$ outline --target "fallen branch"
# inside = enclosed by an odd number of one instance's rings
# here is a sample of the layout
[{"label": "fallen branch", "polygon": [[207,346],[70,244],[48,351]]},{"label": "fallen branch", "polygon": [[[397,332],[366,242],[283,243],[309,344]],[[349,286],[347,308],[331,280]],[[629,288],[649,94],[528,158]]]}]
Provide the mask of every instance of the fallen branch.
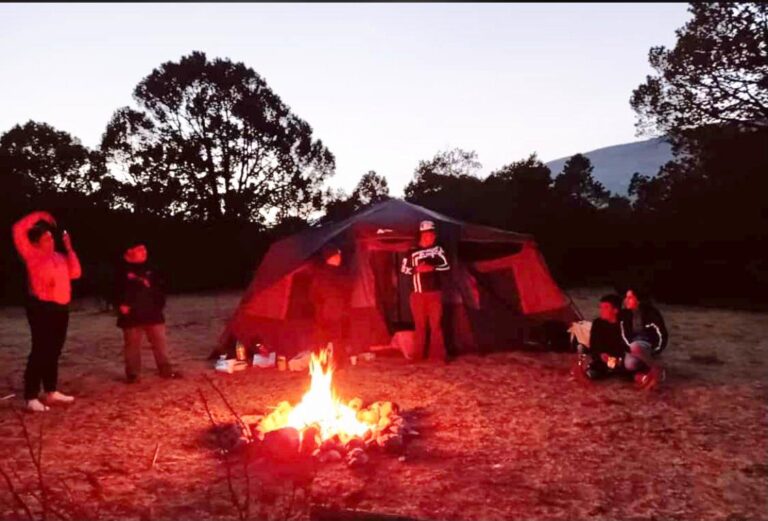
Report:
[{"label": "fallen branch", "polygon": [[224,404],[235,419],[249,442],[253,441],[249,426],[244,421],[237,411],[234,408],[224,394],[218,387],[210,377],[207,374],[205,377],[208,382],[221,398]]}]

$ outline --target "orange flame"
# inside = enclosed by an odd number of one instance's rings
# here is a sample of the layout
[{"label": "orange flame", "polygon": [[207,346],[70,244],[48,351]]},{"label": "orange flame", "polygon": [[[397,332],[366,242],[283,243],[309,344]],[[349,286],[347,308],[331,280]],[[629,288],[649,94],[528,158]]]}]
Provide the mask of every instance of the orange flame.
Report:
[{"label": "orange flame", "polygon": [[296,406],[292,407],[287,402],[283,402],[260,423],[260,431],[265,432],[291,426],[300,432],[311,426],[316,426],[323,441],[337,435],[344,441],[354,437],[361,437],[375,426],[358,420],[356,410],[342,403],[335,394],[332,383],[333,369],[330,363],[328,350],[323,348],[318,355],[312,353],[309,368],[311,379],[310,389],[304,394],[301,400]]}]

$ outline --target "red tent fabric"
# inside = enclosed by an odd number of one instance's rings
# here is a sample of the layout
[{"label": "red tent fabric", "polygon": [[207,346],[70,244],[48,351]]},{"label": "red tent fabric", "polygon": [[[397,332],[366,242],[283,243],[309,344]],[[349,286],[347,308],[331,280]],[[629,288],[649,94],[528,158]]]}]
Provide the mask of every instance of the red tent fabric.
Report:
[{"label": "red tent fabric", "polygon": [[317,347],[312,344],[317,325],[309,296],[315,267],[325,246],[332,245],[341,249],[352,289],[345,315],[349,317],[349,352],[362,352],[376,345],[388,344],[396,331],[413,329],[408,302],[411,280],[398,272],[402,255],[415,243],[419,222],[428,218],[436,223],[439,243],[443,245],[452,266],[444,281],[446,341],[455,353],[512,347],[526,340],[534,329],[549,320],[570,322],[579,316],[567,295],[554,282],[533,238],[527,235],[463,222],[398,199],[391,199],[363,210],[343,221],[311,229],[274,243],[269,249],[222,336],[223,343],[237,339],[246,343],[260,342],[288,356],[300,351]]}]

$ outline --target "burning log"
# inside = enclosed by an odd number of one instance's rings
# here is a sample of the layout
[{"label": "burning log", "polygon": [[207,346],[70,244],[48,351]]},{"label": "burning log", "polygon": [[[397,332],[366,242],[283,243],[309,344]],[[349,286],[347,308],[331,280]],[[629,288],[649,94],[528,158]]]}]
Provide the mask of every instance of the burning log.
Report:
[{"label": "burning log", "polygon": [[360,438],[351,438],[345,445],[345,452],[349,453],[353,450],[358,449],[365,449],[365,442]]},{"label": "burning log", "polygon": [[321,438],[320,437],[320,432],[318,428],[314,426],[310,426],[301,433],[301,446],[300,450],[302,454],[309,455],[313,454],[315,450],[319,447]]}]

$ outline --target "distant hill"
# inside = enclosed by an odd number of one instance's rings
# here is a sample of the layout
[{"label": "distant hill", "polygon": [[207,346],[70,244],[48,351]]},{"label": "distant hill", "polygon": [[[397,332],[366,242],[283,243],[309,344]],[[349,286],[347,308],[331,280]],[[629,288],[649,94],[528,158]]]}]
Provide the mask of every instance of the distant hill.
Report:
[{"label": "distant hill", "polygon": [[[663,137],[647,140],[610,146],[582,153],[590,159],[594,167],[593,175],[598,180],[609,190],[620,195],[626,195],[632,175],[636,172],[646,175],[653,176],[657,174],[660,167],[672,159],[671,145]],[[570,156],[552,160],[546,163],[551,170],[553,177],[562,171],[563,166]]]}]

